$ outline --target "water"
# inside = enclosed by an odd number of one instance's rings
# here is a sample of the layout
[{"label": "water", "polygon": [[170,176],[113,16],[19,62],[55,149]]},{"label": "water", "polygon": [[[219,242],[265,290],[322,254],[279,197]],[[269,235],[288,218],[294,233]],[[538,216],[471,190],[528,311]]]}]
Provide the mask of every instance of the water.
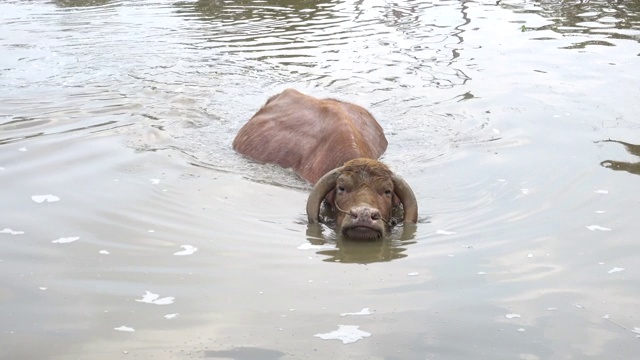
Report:
[{"label": "water", "polygon": [[[0,5],[0,348],[2,359],[230,358],[235,359],[365,358],[372,359],[634,359],[640,351],[640,253],[638,249],[640,101],[640,6],[638,2],[474,1],[153,1],[4,1]],[[389,241],[363,244],[338,240],[329,227],[307,226],[304,208],[309,187],[289,170],[252,163],[233,152],[230,145],[236,132],[270,95],[287,87],[355,102],[371,110],[386,131],[390,146],[382,159],[413,186],[421,208],[420,222],[414,231],[397,231]]]}]

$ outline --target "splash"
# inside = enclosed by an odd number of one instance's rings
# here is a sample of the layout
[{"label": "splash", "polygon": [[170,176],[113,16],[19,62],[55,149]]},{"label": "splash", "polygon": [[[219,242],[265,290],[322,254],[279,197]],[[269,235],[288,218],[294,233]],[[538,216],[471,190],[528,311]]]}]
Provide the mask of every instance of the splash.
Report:
[{"label": "splash", "polygon": [[140,302],[159,305],[165,305],[172,304],[175,298],[173,297],[168,297],[160,298],[159,294],[155,294],[145,290],[145,294],[143,295],[142,299],[137,299],[134,301]]},{"label": "splash", "polygon": [[608,271],[609,275],[610,274],[614,273],[619,272],[625,271],[625,268],[615,267]]},{"label": "splash", "polygon": [[117,331],[128,332],[134,332],[135,330],[135,329],[130,327],[124,326],[119,326],[121,327],[117,327],[113,329]]},{"label": "splash", "polygon": [[344,317],[347,316],[353,316],[370,315],[374,313],[371,310],[370,312],[370,308],[364,308],[360,311],[358,312],[354,312],[348,313],[350,312],[340,314],[340,316]]},{"label": "splash", "polygon": [[9,228],[5,228],[5,229],[0,230],[0,234],[3,233],[9,234],[12,235],[20,235],[24,234],[24,231],[19,231],[13,230]]},{"label": "splash", "polygon": [[314,337],[318,337],[324,340],[340,340],[343,344],[347,344],[356,342],[364,338],[370,337],[371,333],[359,330],[359,326],[351,325],[338,325],[339,329],[328,333],[320,334],[315,334]]},{"label": "splash", "polygon": [[54,243],[61,244],[74,242],[80,239],[80,237],[68,237],[64,238],[60,238],[56,240],[53,240],[52,243]]},{"label": "splash", "polygon": [[507,314],[504,316],[508,319],[519,318],[522,316],[520,314],[510,313],[511,314]]},{"label": "splash", "polygon": [[184,249],[184,250],[174,253],[174,255],[178,256],[182,256],[191,255],[198,251],[198,248],[190,245],[181,245],[180,247]]},{"label": "splash", "polygon": [[598,230],[601,231],[611,231],[611,229],[609,228],[604,227],[597,225],[589,225],[591,226],[586,226],[587,228],[588,229],[592,231]]},{"label": "splash", "polygon": [[45,194],[43,195],[34,195],[30,198],[35,202],[37,203],[50,202],[56,202],[60,200],[61,199],[57,196],[50,194]]}]

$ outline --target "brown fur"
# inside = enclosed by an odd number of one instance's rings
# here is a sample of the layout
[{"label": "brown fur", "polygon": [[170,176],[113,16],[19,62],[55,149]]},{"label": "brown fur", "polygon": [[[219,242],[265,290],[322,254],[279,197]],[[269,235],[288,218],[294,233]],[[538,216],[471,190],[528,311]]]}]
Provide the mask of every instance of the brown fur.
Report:
[{"label": "brown fur", "polygon": [[315,183],[323,175],[350,160],[358,158],[378,159],[387,148],[387,142],[382,129],[373,116],[365,109],[357,105],[333,99],[317,99],[292,89],[287,89],[281,93],[271,97],[261,109],[241,128],[233,142],[233,148],[240,153],[259,162],[276,164],[286,168],[291,168],[303,178],[311,183]]}]

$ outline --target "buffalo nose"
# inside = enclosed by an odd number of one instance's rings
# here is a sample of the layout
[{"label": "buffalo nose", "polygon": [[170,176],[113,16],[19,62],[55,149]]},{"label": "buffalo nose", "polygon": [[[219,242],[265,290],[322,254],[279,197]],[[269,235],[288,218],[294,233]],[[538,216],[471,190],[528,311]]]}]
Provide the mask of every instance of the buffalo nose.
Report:
[{"label": "buffalo nose", "polygon": [[375,208],[367,207],[369,206],[359,206],[351,208],[350,213],[351,217],[355,220],[359,222],[369,222],[377,220],[381,218],[381,215],[379,210]]}]

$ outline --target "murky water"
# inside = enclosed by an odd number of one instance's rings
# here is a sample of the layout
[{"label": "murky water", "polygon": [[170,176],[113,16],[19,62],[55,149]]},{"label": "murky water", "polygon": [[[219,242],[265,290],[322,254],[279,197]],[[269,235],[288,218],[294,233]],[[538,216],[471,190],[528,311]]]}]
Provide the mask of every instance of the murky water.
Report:
[{"label": "murky water", "polygon": [[[292,1],[162,1],[55,0],[0,2],[0,357],[6,359],[228,358],[242,359],[635,359],[640,352],[640,223],[640,119],[640,4],[636,1]],[[233,135],[269,96],[289,86],[314,95],[342,98],[368,107],[385,129],[390,145],[383,158],[414,187],[422,212],[416,232],[397,232],[388,241],[364,244],[339,241],[328,227],[308,227],[303,212],[309,186],[287,170],[252,163],[231,151]]]}]

